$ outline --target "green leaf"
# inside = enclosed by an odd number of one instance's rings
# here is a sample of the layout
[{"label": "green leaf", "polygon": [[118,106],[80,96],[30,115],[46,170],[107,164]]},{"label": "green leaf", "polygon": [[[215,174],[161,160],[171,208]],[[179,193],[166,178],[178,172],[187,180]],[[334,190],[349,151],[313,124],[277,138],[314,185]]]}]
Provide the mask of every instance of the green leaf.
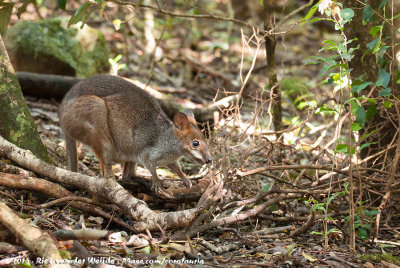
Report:
[{"label": "green leaf", "polygon": [[347,21],[349,21],[353,18],[354,14],[354,11],[350,8],[340,9],[340,14],[343,19]]},{"label": "green leaf", "polygon": [[327,233],[328,235],[333,232],[341,232],[339,229],[335,228],[330,228],[332,229],[329,229]]},{"label": "green leaf", "polygon": [[379,94],[380,96],[384,97],[388,97],[390,95],[391,91],[391,89],[389,88],[384,88],[386,89],[382,89]]},{"label": "green leaf", "polygon": [[375,216],[380,213],[379,212],[378,210],[364,210],[363,213],[368,216],[370,217]]},{"label": "green leaf", "polygon": [[335,110],[325,106],[322,106],[318,108],[317,109],[315,112],[317,114],[323,113],[326,112],[330,114],[334,112],[335,112]]},{"label": "green leaf", "polygon": [[400,84],[400,72],[396,70],[394,75],[395,79],[395,82],[398,84]]},{"label": "green leaf", "polygon": [[102,18],[104,10],[106,6],[106,2],[103,2],[100,7],[99,14],[99,18]]},{"label": "green leaf", "polygon": [[382,25],[380,25],[378,26],[372,27],[369,32],[373,38],[375,38],[377,33],[381,31],[382,27]]},{"label": "green leaf", "polygon": [[357,94],[361,94],[359,93],[368,86],[374,84],[371,82],[364,82],[358,85],[353,85],[355,84],[353,81],[352,86],[352,93],[357,92]]},{"label": "green leaf", "polygon": [[319,259],[316,259],[309,255],[304,251],[302,251],[302,256],[307,260],[311,262],[315,262]]},{"label": "green leaf", "polygon": [[75,24],[81,21],[85,18],[85,15],[87,10],[91,5],[91,3],[87,2],[85,3],[84,3],[78,8],[74,14],[70,19],[68,23],[68,26]]},{"label": "green leaf", "polygon": [[384,103],[384,107],[387,108],[391,108],[392,106],[392,102],[390,100],[386,100]]},{"label": "green leaf", "polygon": [[364,240],[368,238],[367,229],[363,228],[360,228],[358,232],[359,235],[361,239],[365,239]]},{"label": "green leaf", "polygon": [[270,190],[272,186],[271,182],[270,184],[264,185],[261,187],[261,191],[264,192],[266,192]]},{"label": "green leaf", "polygon": [[375,104],[372,104],[368,109],[366,115],[367,120],[369,120],[374,117],[377,112],[377,109]]},{"label": "green leaf", "polygon": [[330,40],[325,40],[324,39],[323,44],[328,44],[334,46],[332,47],[337,47],[337,44]]},{"label": "green leaf", "polygon": [[362,125],[361,127],[358,123],[353,123],[352,121],[351,126],[351,130],[354,131],[360,131],[358,130],[362,129]]},{"label": "green leaf", "polygon": [[373,22],[373,18],[374,12],[370,5],[366,5],[363,10],[362,12],[363,20],[368,23],[369,22]]},{"label": "green leaf", "polygon": [[312,234],[310,235],[317,234],[318,235],[325,236],[325,234],[321,232],[313,231],[309,233]]},{"label": "green leaf", "polygon": [[387,1],[388,0],[382,0],[378,8],[381,9],[384,7]]},{"label": "green leaf", "polygon": [[360,107],[357,103],[352,100],[351,101],[349,100],[347,101],[351,102],[351,113],[354,115],[356,115]]},{"label": "green leaf", "polygon": [[343,69],[348,70],[348,66],[345,64],[337,64],[330,66],[327,70],[327,71],[335,68],[340,68],[338,67],[343,68],[345,68]]},{"label": "green leaf", "polygon": [[334,149],[335,154],[341,152],[339,153],[343,153],[349,155],[350,150],[352,155],[353,153],[354,155],[354,148],[352,147],[350,148],[348,144],[338,144],[335,149],[335,151]]},{"label": "green leaf", "polygon": [[365,148],[368,147],[373,144],[376,144],[376,142],[373,142],[369,143],[365,143],[360,146],[359,151],[360,151]]},{"label": "green leaf", "polygon": [[377,85],[375,86],[381,86],[385,88],[387,87],[390,81],[390,75],[385,69],[381,69],[379,72],[378,78],[375,84]]},{"label": "green leaf", "polygon": [[7,3],[0,1],[0,34],[3,35],[4,35],[7,29],[7,26],[9,22],[14,4],[12,3]]},{"label": "green leaf", "polygon": [[366,121],[366,114],[365,110],[363,106],[361,106],[358,110],[356,116],[356,122],[363,126],[364,126],[364,125]]},{"label": "green leaf", "polygon": [[[319,21],[333,21],[333,20],[325,18],[314,18],[310,20],[310,23],[313,23]],[[302,25],[307,22],[305,21],[302,23]],[[317,10],[316,8],[315,10]]]},{"label": "green leaf", "polygon": [[58,0],[57,3],[58,3],[58,7],[61,9],[65,11],[66,7],[66,0]]},{"label": "green leaf", "polygon": [[363,135],[360,139],[360,141],[366,138],[376,132],[376,130],[374,130],[369,133]]},{"label": "green leaf", "polygon": [[379,52],[380,44],[380,40],[381,39],[378,38],[374,39],[374,40],[370,42],[366,45],[367,47],[373,54],[377,52],[378,50]]}]

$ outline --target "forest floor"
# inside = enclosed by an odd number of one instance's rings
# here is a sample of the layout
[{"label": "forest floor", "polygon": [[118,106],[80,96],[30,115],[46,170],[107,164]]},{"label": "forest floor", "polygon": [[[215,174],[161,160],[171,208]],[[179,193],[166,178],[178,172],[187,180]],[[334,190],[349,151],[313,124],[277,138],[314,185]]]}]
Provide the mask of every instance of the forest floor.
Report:
[{"label": "forest floor", "polygon": [[[273,134],[256,135],[271,129],[268,98],[262,88],[268,83],[263,44],[258,49],[254,38],[244,48],[242,40],[251,40],[235,31],[228,46],[225,28],[213,28],[213,21],[191,21],[186,26],[175,25],[174,31],[169,29],[159,44],[163,54],[151,71],[151,62],[142,54],[144,45],[139,38],[116,31],[107,23],[102,23],[100,27],[109,44],[114,58],[119,54],[124,54],[120,64],[124,63],[128,66],[121,69],[118,74],[146,83],[151,75],[150,87],[158,91],[167,99],[191,108],[200,108],[232,94],[229,86],[239,85],[250,69],[255,53],[258,57],[249,79],[258,87],[253,95],[244,101],[239,111],[240,119],[234,119],[235,104],[212,123],[214,130],[210,137],[214,158],[218,159],[213,168],[223,175],[227,191],[209,220],[222,218],[227,215],[243,214],[271,199],[283,197],[258,214],[228,225],[222,225],[182,241],[168,240],[176,230],[147,233],[140,236],[106,219],[74,209],[66,202],[39,210],[39,206],[55,199],[39,193],[0,187],[5,192],[23,204],[20,208],[11,201],[7,204],[42,229],[52,231],[66,227],[74,229],[93,228],[113,232],[107,239],[80,241],[89,252],[93,262],[133,267],[140,266],[163,267],[169,261],[175,260],[177,267],[400,267],[400,216],[395,206],[386,214],[379,231],[379,243],[373,243],[376,204],[366,206],[359,200],[355,252],[348,246],[351,242],[347,193],[346,174],[336,174],[332,181],[323,176],[330,173],[322,168],[302,169],[306,165],[320,167],[335,162],[339,168],[347,157],[334,154],[327,144],[336,139],[335,132],[339,119],[314,113],[314,107],[338,98],[332,89],[323,84],[319,65],[304,65],[305,60],[318,54],[324,39],[340,38],[331,30],[322,30],[314,25],[297,26],[279,39],[276,51],[278,74],[283,92],[283,114],[285,127],[297,127],[292,131],[284,132],[278,141]],[[59,101],[26,96],[26,100],[40,133],[60,146],[64,146],[57,113]],[[159,211],[174,211],[194,207],[196,202],[181,203],[149,201],[149,208]],[[89,149],[82,147],[80,151],[81,162],[98,175],[100,170],[97,158]],[[13,253],[0,253],[0,261],[17,257],[31,259],[34,267],[40,267],[33,255],[23,249]],[[202,167],[183,160],[183,171],[193,177]],[[271,193],[251,202],[230,209],[224,206],[234,201],[249,200],[269,191]],[[178,186],[177,176],[160,168],[160,176]],[[122,214],[108,211],[115,217],[128,224],[133,223],[130,218]],[[252,173],[256,168],[274,165],[280,169]],[[121,166],[117,164],[112,167],[117,178],[122,176]],[[139,176],[150,177],[147,170],[139,168]],[[194,30],[202,33],[201,37],[194,37]],[[146,194],[138,194],[139,198],[147,200]],[[161,29],[157,29],[155,36],[161,35]],[[210,35],[204,35],[205,29],[209,29]],[[69,249],[65,242],[62,247]],[[88,194],[79,192],[83,197]]]}]

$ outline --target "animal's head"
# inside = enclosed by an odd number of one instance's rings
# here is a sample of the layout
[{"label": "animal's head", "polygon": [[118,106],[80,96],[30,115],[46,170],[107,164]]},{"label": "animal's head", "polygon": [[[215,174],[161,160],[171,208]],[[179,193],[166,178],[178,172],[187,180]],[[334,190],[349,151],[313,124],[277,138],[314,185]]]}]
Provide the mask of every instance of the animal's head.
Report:
[{"label": "animal's head", "polygon": [[212,158],[208,147],[204,137],[200,130],[197,126],[193,113],[189,110],[185,109],[183,112],[179,112],[175,114],[173,122],[174,122],[174,130],[175,134],[180,142],[183,149],[183,154],[192,160],[201,164],[206,164],[212,162]]}]

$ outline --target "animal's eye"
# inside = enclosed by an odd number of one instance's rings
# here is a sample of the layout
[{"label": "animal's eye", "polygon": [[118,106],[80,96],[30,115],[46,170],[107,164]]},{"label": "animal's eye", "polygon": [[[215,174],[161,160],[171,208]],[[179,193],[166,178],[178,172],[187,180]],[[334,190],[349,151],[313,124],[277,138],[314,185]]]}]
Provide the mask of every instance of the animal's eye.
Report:
[{"label": "animal's eye", "polygon": [[194,139],[192,143],[194,147],[196,147],[200,145],[199,141],[195,140]]}]

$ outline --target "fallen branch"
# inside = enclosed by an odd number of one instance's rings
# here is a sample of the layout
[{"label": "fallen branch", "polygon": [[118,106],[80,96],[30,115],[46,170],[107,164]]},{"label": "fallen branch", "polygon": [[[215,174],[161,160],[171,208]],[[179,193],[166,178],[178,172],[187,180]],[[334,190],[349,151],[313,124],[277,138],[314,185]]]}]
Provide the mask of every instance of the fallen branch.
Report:
[{"label": "fallen branch", "polygon": [[96,207],[97,205],[106,209],[111,209],[116,210],[111,206],[106,204],[96,203],[91,201],[87,202],[81,202],[85,199],[75,195],[58,184],[43,179],[30,177],[26,177],[19,175],[3,173],[0,172],[0,185],[3,186],[14,189],[27,190],[39,192],[52,197],[58,198],[58,200],[47,203],[43,206],[39,207],[47,207],[59,203],[59,199],[65,198],[61,201],[69,201],[69,205],[90,214],[94,214],[112,220],[117,224],[127,229],[128,230],[133,231],[135,230],[131,226]]},{"label": "fallen branch", "polygon": [[291,236],[292,237],[294,237],[298,235],[306,233],[314,224],[315,223],[315,219],[316,213],[313,211],[306,222],[292,233]]},{"label": "fallen branch", "polygon": [[218,254],[222,254],[226,252],[237,250],[239,249],[239,245],[237,244],[230,244],[218,247],[217,247],[205,240],[201,239],[197,241],[199,242],[198,243],[210,250]]},{"label": "fallen branch", "polygon": [[207,197],[201,198],[196,208],[181,211],[157,213],[149,208],[146,203],[134,197],[118,183],[114,180],[108,180],[101,178],[97,178],[69,171],[56,167],[41,160],[34,156],[30,151],[22,149],[12,144],[0,136],[0,154],[8,158],[26,168],[32,170],[54,182],[69,185],[87,191],[93,195],[103,198],[116,205],[125,213],[132,217],[136,221],[133,227],[135,231],[140,232],[147,230],[158,230],[160,226],[167,229],[176,228],[181,228],[189,225],[202,209],[209,204],[214,196],[217,200],[221,191],[213,193],[206,191],[203,195],[207,194]]},{"label": "fallen branch", "polygon": [[[58,249],[56,245],[53,240],[48,233],[42,231],[38,228],[32,226],[24,220],[17,216],[7,205],[0,201],[0,222],[6,226],[32,253],[43,258],[47,260],[53,260],[53,261],[62,259],[59,254]],[[70,267],[70,265],[64,264],[58,264],[54,265],[52,264],[48,267]]]}]

